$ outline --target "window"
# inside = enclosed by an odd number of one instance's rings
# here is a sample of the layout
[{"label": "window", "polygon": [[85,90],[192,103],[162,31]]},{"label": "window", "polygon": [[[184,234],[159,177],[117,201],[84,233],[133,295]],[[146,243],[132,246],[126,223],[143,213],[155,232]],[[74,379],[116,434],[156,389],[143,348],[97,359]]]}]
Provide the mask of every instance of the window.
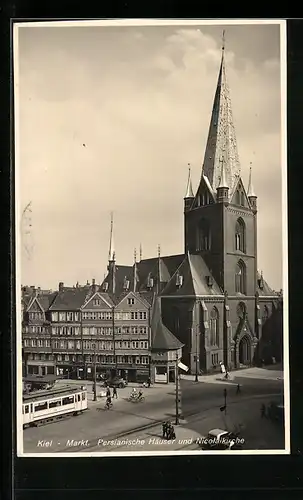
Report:
[{"label": "window", "polygon": [[44,402],[40,403],[34,405],[34,410],[35,412],[40,411],[47,409],[47,402]]},{"label": "window", "polygon": [[204,219],[201,219],[197,228],[196,243],[196,250],[199,251],[205,251],[210,250],[211,242],[210,233],[209,222]]},{"label": "window", "polygon": [[101,304],[101,299],[94,299],[93,301],[93,305],[96,306],[100,306]]},{"label": "window", "polygon": [[65,355],[64,359],[65,361],[69,361],[69,355]]},{"label": "window", "polygon": [[134,318],[131,318],[131,313],[125,312],[123,312],[122,315],[122,319],[125,320],[129,320]]},{"label": "window", "polygon": [[246,313],[246,307],[244,303],[242,302],[240,302],[237,307],[237,314],[240,319],[245,319]]},{"label": "window", "polygon": [[79,312],[75,312],[74,315],[74,320],[78,322],[79,320]]},{"label": "window", "polygon": [[135,303],[135,299],[133,298],[128,298],[128,305],[134,305]]},{"label": "window", "polygon": [[235,199],[236,205],[240,205],[241,203],[240,191],[238,190],[236,191],[236,195]]},{"label": "window", "polygon": [[24,405],[24,412],[25,414],[29,413],[29,405]]},{"label": "window", "polygon": [[62,405],[66,405],[74,403],[74,396],[68,396],[70,397],[66,397],[62,398]]},{"label": "window", "polygon": [[43,341],[42,340],[38,340],[37,342],[37,346],[40,347],[44,346],[43,345]]},{"label": "window", "polygon": [[82,342],[78,341],[76,343],[76,349],[80,350],[81,348],[81,343]]},{"label": "window", "polygon": [[216,307],[213,307],[213,308],[210,314],[210,337],[211,345],[219,345],[219,316],[218,311]]},{"label": "window", "polygon": [[147,312],[145,311],[141,312],[139,312],[139,319],[143,320],[141,319],[146,320],[147,318]]},{"label": "window", "polygon": [[241,206],[245,206],[245,196],[243,192],[241,192]]},{"label": "window", "polygon": [[246,294],[246,269],[245,265],[243,261],[239,261],[236,268],[235,275],[235,289],[236,293]]},{"label": "window", "polygon": [[124,327],[123,332],[123,333],[128,334],[130,333],[130,327]]},{"label": "window", "polygon": [[136,312],[131,312],[131,319],[133,320],[134,319],[138,319],[138,313]]},{"label": "window", "polygon": [[86,395],[83,391],[82,396],[82,400],[85,400],[86,399]]},{"label": "window", "polygon": [[218,353],[214,353],[216,354],[212,354],[211,359],[212,357],[212,365],[214,366],[218,365]]},{"label": "window", "polygon": [[150,359],[146,356],[144,356],[140,359],[142,359],[142,364],[148,364],[149,360]]},{"label": "window", "polygon": [[138,364],[140,364],[140,357],[136,357],[135,363]]},{"label": "window", "polygon": [[32,347],[36,347],[37,346],[37,342],[36,339],[32,339],[31,343],[32,341]]},{"label": "window", "polygon": [[74,349],[74,341],[68,341],[68,349]]},{"label": "window", "polygon": [[269,309],[267,305],[265,305],[263,309],[262,320],[263,324],[264,323],[268,320],[269,316]]},{"label": "window", "polygon": [[241,251],[245,254],[245,224],[242,218],[241,218],[237,220],[237,221],[235,229],[235,248],[237,251]]},{"label": "window", "polygon": [[57,356],[57,361],[62,361],[62,357],[59,353]]},{"label": "window", "polygon": [[66,321],[66,313],[64,312],[59,312],[59,321]]},{"label": "window", "polygon": [[139,331],[141,335],[142,334],[146,334],[147,327],[146,329],[146,327],[140,327]]},{"label": "window", "polygon": [[50,341],[51,340],[47,339],[45,341],[45,347],[50,347],[51,345]]},{"label": "window", "polygon": [[53,408],[60,406],[61,406],[61,400],[59,399],[57,400],[56,400],[49,402],[49,407],[50,409]]},{"label": "window", "polygon": [[68,312],[67,311],[66,316],[67,321],[73,321],[73,314],[72,312]]},{"label": "window", "polygon": [[87,327],[83,327],[83,335],[89,335],[89,328]]},{"label": "window", "polygon": [[26,339],[24,341],[24,347],[30,346],[29,345],[29,341],[30,340]]}]

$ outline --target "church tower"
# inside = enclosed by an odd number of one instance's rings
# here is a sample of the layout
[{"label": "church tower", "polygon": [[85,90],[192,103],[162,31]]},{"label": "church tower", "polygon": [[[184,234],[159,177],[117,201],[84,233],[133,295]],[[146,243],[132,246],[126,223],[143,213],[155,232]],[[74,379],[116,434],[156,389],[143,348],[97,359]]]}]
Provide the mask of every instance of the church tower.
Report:
[{"label": "church tower", "polygon": [[214,100],[200,182],[196,193],[193,198],[187,195],[184,201],[185,253],[198,254],[202,256],[214,278],[222,290],[231,296],[242,295],[254,296],[257,280],[257,256],[256,233],[257,199],[252,187],[251,170],[248,192],[244,187],[241,177],[241,171],[239,159],[229,91],[226,77],[224,40],[223,38],[221,63]]}]

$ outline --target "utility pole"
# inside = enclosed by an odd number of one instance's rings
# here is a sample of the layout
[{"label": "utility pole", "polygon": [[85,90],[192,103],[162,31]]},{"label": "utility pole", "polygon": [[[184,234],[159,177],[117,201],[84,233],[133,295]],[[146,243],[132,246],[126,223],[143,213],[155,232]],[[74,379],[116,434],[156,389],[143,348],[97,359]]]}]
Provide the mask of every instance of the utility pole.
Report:
[{"label": "utility pole", "polygon": [[199,371],[199,354],[200,348],[199,350],[200,345],[199,338],[200,333],[198,329],[198,325],[196,325],[196,363],[195,378],[195,382],[197,382],[199,381],[198,377]]},{"label": "utility pole", "polygon": [[176,351],[176,357],[175,374],[176,392],[176,398],[175,402],[176,406],[176,417],[175,424],[178,425],[179,425],[179,377],[178,358],[178,351]]}]

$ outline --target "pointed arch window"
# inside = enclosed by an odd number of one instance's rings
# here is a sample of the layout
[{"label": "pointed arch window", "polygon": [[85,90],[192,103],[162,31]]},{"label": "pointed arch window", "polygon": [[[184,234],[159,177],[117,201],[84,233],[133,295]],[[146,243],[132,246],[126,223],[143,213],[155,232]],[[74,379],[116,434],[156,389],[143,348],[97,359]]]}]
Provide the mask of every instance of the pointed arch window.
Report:
[{"label": "pointed arch window", "polygon": [[216,307],[213,307],[213,308],[210,313],[210,341],[212,346],[219,346],[219,315],[218,311]]},{"label": "pointed arch window", "polygon": [[267,305],[265,305],[263,310],[262,319],[263,324],[268,320],[269,316],[269,309]]},{"label": "pointed arch window", "polygon": [[239,261],[236,267],[235,274],[235,289],[236,293],[246,294],[246,267],[243,261]]},{"label": "pointed arch window", "polygon": [[244,253],[246,252],[246,244],[245,237],[246,235],[245,224],[242,218],[239,218],[236,223],[235,230],[235,249],[236,251],[240,251]]},{"label": "pointed arch window", "polygon": [[211,237],[209,223],[205,219],[201,219],[199,223],[197,228],[196,241],[196,251],[205,251],[210,250],[211,244]]},{"label": "pointed arch window", "polygon": [[245,196],[243,192],[241,192],[241,206],[245,206]]},{"label": "pointed arch window", "polygon": [[239,190],[238,191],[237,189],[236,194],[235,200],[237,205],[240,205],[241,203],[241,194]]}]

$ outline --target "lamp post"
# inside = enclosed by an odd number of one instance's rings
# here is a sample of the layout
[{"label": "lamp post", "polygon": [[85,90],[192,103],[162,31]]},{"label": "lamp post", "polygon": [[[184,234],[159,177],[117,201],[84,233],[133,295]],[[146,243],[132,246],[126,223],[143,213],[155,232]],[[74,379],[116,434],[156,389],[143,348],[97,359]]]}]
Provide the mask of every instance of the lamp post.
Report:
[{"label": "lamp post", "polygon": [[93,383],[94,381],[93,388],[94,396],[93,400],[96,401],[97,401],[97,389],[96,372],[96,348],[95,346],[94,355],[94,376]]},{"label": "lamp post", "polygon": [[179,423],[179,378],[178,359],[178,351],[176,351],[176,356],[175,375],[176,393],[176,398],[175,402],[176,406],[176,417],[175,424],[178,425]]}]

